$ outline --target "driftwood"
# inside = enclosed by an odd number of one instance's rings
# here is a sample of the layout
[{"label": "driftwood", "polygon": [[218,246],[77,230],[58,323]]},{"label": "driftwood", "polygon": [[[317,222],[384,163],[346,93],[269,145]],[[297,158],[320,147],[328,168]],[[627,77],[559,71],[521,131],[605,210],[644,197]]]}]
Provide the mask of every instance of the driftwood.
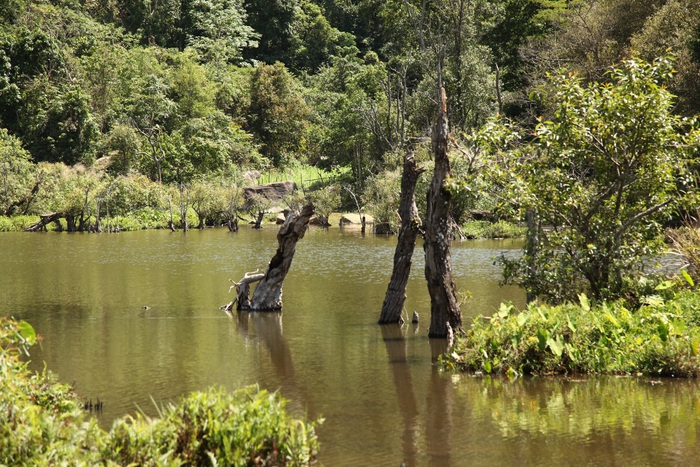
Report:
[{"label": "driftwood", "polygon": [[406,296],[406,289],[411,270],[412,260],[416,239],[421,227],[421,221],[415,201],[415,190],[418,177],[425,170],[417,166],[413,152],[405,156],[401,185],[401,200],[399,210],[401,224],[398,235],[398,242],[395,250],[392,274],[382,307],[379,324],[398,323],[403,323],[402,311]]},{"label": "driftwood", "polygon": [[[282,288],[285,277],[291,266],[297,242],[303,237],[308,227],[309,221],[314,212],[313,204],[306,204],[300,212],[292,211],[289,215],[277,234],[278,248],[264,273],[252,272],[247,272],[241,280],[233,283],[237,293],[236,299],[222,308],[226,311],[231,311],[235,303],[237,311],[274,311],[282,309]],[[250,299],[250,284],[258,282]]]},{"label": "driftwood", "polygon": [[40,221],[37,222],[25,228],[24,231],[30,232],[39,231],[45,231],[47,225],[53,222],[57,224],[59,232],[63,229],[59,220],[64,217],[64,213],[52,213],[40,215]]},{"label": "driftwood", "polygon": [[452,224],[449,213],[451,196],[445,185],[445,180],[450,172],[450,164],[448,156],[448,126],[446,94],[443,87],[440,91],[440,99],[438,113],[432,131],[432,142],[435,164],[432,181],[428,193],[424,239],[425,265],[425,275],[431,300],[431,318],[429,337],[448,338],[453,332],[461,327],[461,313],[452,274],[452,266],[450,246],[453,237]]}]

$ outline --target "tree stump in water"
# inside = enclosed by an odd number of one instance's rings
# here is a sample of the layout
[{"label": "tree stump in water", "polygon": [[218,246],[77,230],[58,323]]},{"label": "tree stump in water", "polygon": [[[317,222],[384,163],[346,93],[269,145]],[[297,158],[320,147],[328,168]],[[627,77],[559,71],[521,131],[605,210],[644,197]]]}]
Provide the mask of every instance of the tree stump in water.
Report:
[{"label": "tree stump in water", "polygon": [[450,247],[453,235],[449,211],[451,195],[445,186],[445,180],[450,172],[450,164],[448,156],[448,127],[446,94],[443,87],[440,91],[440,100],[438,112],[432,131],[432,142],[435,164],[431,185],[428,193],[424,239],[425,265],[425,275],[431,300],[431,321],[428,337],[447,338],[451,332],[461,327],[461,313],[453,280]]},{"label": "tree stump in water", "polygon": [[[307,204],[299,212],[295,211],[291,212],[277,234],[278,248],[264,273],[246,273],[241,281],[234,283],[237,291],[237,299],[222,308],[229,311],[233,308],[233,304],[237,302],[237,310],[258,311],[274,311],[282,309],[282,290],[283,282],[291,266],[297,243],[304,235],[315,209],[312,204]],[[253,293],[252,299],[249,299],[250,284],[258,282]]]},{"label": "tree stump in water", "polygon": [[384,300],[378,324],[399,323],[403,322],[402,313],[403,307],[406,297],[406,290],[411,268],[416,239],[421,227],[421,221],[415,201],[415,190],[418,177],[425,170],[418,167],[413,152],[405,156],[401,185],[401,200],[399,210],[401,224],[398,235],[398,242],[395,250],[392,274]]}]

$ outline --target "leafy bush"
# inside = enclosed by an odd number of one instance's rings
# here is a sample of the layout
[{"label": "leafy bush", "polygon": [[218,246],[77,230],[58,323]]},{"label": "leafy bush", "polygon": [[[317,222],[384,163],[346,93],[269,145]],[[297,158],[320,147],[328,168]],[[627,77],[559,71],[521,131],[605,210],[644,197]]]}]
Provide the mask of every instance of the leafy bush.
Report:
[{"label": "leafy bush", "polygon": [[4,216],[0,216],[0,232],[21,231],[32,224],[39,220],[38,216],[14,216],[10,217]]},{"label": "leafy bush", "polygon": [[521,237],[525,234],[525,229],[515,224],[500,220],[496,222],[480,221],[469,221],[462,226],[462,233],[469,238],[514,238]]},{"label": "leafy bush", "polygon": [[206,392],[192,394],[184,398],[176,405],[170,405],[161,411],[161,419],[151,419],[143,416],[118,420],[109,436],[109,448],[118,453],[118,463],[126,464],[151,465],[157,458],[192,465],[217,464],[234,465],[305,464],[312,460],[318,447],[313,424],[294,420],[284,411],[284,403],[277,396],[252,386],[230,394],[220,389],[212,389]]},{"label": "leafy bush", "polygon": [[161,418],[153,419],[138,415],[117,420],[109,433],[100,429],[95,419],[87,416],[71,387],[58,383],[50,373],[36,374],[30,372],[20,358],[37,339],[34,329],[26,322],[0,318],[0,447],[0,465],[305,465],[315,459],[318,443],[315,431],[316,423],[293,419],[285,410],[285,401],[278,396],[253,386],[231,393],[216,389],[191,394],[161,410]]},{"label": "leafy bush", "polygon": [[577,373],[645,374],[694,377],[700,376],[700,295],[696,292],[685,290],[672,295],[673,282],[668,281],[657,285],[655,294],[644,297],[642,306],[636,311],[630,310],[624,301],[605,303],[592,307],[584,294],[579,296],[580,304],[567,303],[557,306],[531,304],[524,310],[518,311],[511,305],[502,305],[499,311],[489,319],[477,317],[468,331],[457,339],[454,350],[445,362],[446,366],[468,371],[482,371],[488,373],[527,374]]}]

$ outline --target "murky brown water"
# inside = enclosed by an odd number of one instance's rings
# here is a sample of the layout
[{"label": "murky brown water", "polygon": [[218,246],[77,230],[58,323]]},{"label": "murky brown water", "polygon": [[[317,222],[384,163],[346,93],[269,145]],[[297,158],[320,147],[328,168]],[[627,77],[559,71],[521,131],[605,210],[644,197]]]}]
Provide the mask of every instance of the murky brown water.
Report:
[{"label": "murky brown water", "polygon": [[[34,368],[45,365],[64,381],[74,383],[81,397],[105,400],[101,422],[107,429],[115,418],[139,409],[155,415],[153,401],[163,403],[214,384],[233,389],[255,383],[272,390],[279,389],[294,414],[327,419],[318,431],[322,443],[320,461],[325,465],[494,465],[532,464],[667,465],[694,464],[700,457],[700,387],[697,381],[655,381],[648,378],[538,379],[507,380],[438,374],[431,362],[431,342],[426,338],[429,303],[422,270],[422,250],[417,250],[406,310],[420,312],[423,323],[400,328],[376,326],[390,270],[395,240],[336,230],[311,230],[301,242],[284,289],[283,314],[243,314],[230,318],[217,308],[230,300],[228,278],[239,279],[245,272],[265,267],[276,247],[275,229],[229,233],[223,229],[184,234],[156,231],[98,235],[46,234],[0,234],[0,298],[5,314],[30,321],[44,337],[42,348],[33,350]],[[520,290],[500,287],[493,256],[519,245],[509,241],[474,241],[454,244],[453,258],[458,289],[473,296],[463,306],[464,315],[489,314],[504,299],[523,304]]]}]

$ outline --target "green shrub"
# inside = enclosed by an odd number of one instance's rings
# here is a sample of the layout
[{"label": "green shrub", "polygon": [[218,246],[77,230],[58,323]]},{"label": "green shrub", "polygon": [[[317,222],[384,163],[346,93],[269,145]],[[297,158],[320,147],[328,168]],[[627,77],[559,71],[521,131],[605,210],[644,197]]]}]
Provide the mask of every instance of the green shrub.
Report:
[{"label": "green shrub", "polygon": [[39,221],[39,216],[14,216],[10,217],[4,216],[0,216],[0,232],[21,231],[33,224]]},{"label": "green shrub", "polygon": [[153,419],[140,415],[118,419],[109,433],[100,429],[95,419],[87,416],[71,388],[58,382],[49,373],[37,374],[30,372],[20,358],[37,339],[35,331],[29,324],[0,317],[0,449],[0,465],[304,465],[314,460],[318,449],[314,423],[294,419],[285,411],[285,402],[277,395],[252,386],[230,393],[218,388],[194,393],[161,410],[161,417]]},{"label": "green shrub", "polygon": [[462,233],[468,238],[516,238],[524,236],[525,230],[524,228],[512,223],[501,220],[496,222],[482,221],[469,221],[462,225]]},{"label": "green shrub", "polygon": [[671,282],[658,285],[658,294],[644,297],[642,306],[635,311],[629,309],[623,300],[591,307],[585,295],[580,295],[580,304],[567,303],[557,306],[531,304],[524,310],[518,311],[511,305],[502,305],[499,311],[490,318],[477,317],[464,335],[458,337],[452,353],[445,361],[446,366],[463,370],[516,374],[588,373],[641,374],[694,377],[700,376],[700,294],[685,290],[666,300],[662,294]]},{"label": "green shrub", "polygon": [[318,446],[313,424],[294,420],[284,411],[284,403],[277,395],[251,386],[231,394],[219,389],[211,389],[206,392],[190,394],[175,405],[170,405],[161,410],[161,419],[152,419],[141,416],[117,421],[110,433],[108,447],[119,453],[117,461],[122,464],[150,465],[156,459],[167,459],[189,465],[219,464],[224,465],[290,464],[295,465],[306,464],[314,458]]}]

